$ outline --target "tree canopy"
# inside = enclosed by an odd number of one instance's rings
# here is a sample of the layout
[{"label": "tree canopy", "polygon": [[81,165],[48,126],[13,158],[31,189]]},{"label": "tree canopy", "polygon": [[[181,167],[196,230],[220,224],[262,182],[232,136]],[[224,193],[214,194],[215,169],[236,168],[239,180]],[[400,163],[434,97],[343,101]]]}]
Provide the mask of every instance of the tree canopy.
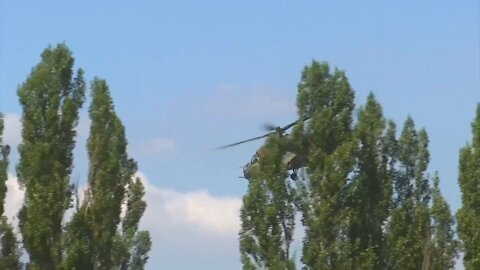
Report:
[{"label": "tree canopy", "polygon": [[[330,68],[329,63],[314,61],[304,68],[298,85],[297,106],[299,120],[309,116],[308,121],[298,123],[292,131],[293,142],[287,137],[270,137],[264,147],[274,147],[273,156],[260,157],[259,164],[268,164],[260,167],[259,177],[250,179],[241,214],[242,225],[240,244],[244,269],[255,269],[259,267],[278,270],[279,265],[271,262],[288,262],[288,257],[283,256],[294,239],[287,238],[288,234],[280,229],[283,214],[287,208],[290,227],[301,226],[305,233],[301,258],[302,269],[451,269],[459,247],[454,235],[454,218],[440,190],[438,173],[432,178],[428,172],[430,159],[428,134],[426,130],[416,128],[412,116],[406,119],[399,135],[395,122],[384,117],[382,107],[373,93],[369,94],[365,104],[356,107],[354,100],[355,94],[344,71]],[[288,178],[287,168],[280,158],[287,151],[279,146],[291,143],[289,150],[303,158],[303,176],[293,181]],[[283,191],[282,196],[276,196],[272,204],[273,187]],[[294,224],[293,215],[302,214],[302,224]],[[294,210],[290,206],[293,202],[296,206]],[[280,242],[270,242],[279,238]],[[297,267],[293,263],[287,267]],[[277,172],[272,176],[273,168]]]},{"label": "tree canopy", "polygon": [[[84,104],[87,89],[82,68],[74,71],[74,57],[69,48],[63,43],[46,48],[41,55],[41,61],[34,67],[24,83],[20,85],[17,92],[22,111],[22,141],[18,148],[20,157],[17,167],[18,180],[25,191],[25,199],[18,216],[22,245],[28,256],[27,269],[49,270],[54,269],[144,269],[151,246],[149,231],[138,231],[138,224],[146,208],[146,203],[143,199],[144,188],[140,180],[134,178],[137,168],[136,162],[128,155],[125,128],[115,112],[112,98],[106,81],[95,77],[90,86],[92,100],[89,108],[91,124],[90,136],[87,145],[90,168],[86,182],[88,191],[74,213],[73,217],[65,223],[65,212],[73,207],[73,197],[79,197],[71,180],[74,163],[73,151],[76,145],[77,128],[80,112]],[[0,269],[16,269],[20,267],[16,236],[5,217],[0,220],[1,250]],[[9,146],[2,145],[3,117],[0,117],[0,184],[1,214],[3,214],[6,187]],[[122,216],[121,209],[126,206],[126,214]]]}]

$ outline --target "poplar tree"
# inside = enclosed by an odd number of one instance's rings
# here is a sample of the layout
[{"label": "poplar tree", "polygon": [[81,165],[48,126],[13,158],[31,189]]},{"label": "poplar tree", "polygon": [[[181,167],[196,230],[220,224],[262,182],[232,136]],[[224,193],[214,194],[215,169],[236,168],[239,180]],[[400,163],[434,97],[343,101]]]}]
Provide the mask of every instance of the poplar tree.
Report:
[{"label": "poplar tree", "polygon": [[2,112],[0,114],[0,269],[21,269],[20,254],[17,243],[17,238],[12,227],[8,221],[7,217],[4,216],[5,204],[5,199],[7,191],[6,181],[8,180],[8,176],[7,171],[9,162],[8,158],[10,150],[9,146],[3,144],[4,120]]},{"label": "poplar tree", "polygon": [[[116,113],[108,85],[105,80],[95,78],[91,84],[92,92],[92,101],[90,105],[89,112],[91,123],[90,133],[87,144],[89,163],[88,188],[83,202],[67,227],[67,234],[66,241],[71,243],[67,249],[66,269],[143,269],[148,259],[147,255],[152,245],[148,231],[138,231],[138,224],[146,208],[146,202],[142,200],[144,193],[144,188],[139,179],[133,180],[133,176],[137,169],[137,163],[127,154],[127,140],[125,134],[125,128]],[[122,220],[121,213],[124,203],[126,207],[126,213]]]},{"label": "poplar tree", "polygon": [[2,216],[4,212],[5,208],[5,199],[7,191],[7,187],[6,183],[8,179],[7,168],[8,170],[8,157],[10,152],[10,148],[8,145],[4,145],[3,141],[4,123],[4,117],[2,113],[0,113],[0,216]]},{"label": "poplar tree", "polygon": [[458,242],[455,238],[455,233],[454,229],[455,221],[452,215],[448,204],[443,197],[440,190],[439,185],[440,180],[437,171],[433,178],[431,215],[432,219],[432,240],[429,259],[430,269],[434,270],[453,269],[455,265],[455,259],[457,255]]},{"label": "poplar tree", "polygon": [[145,191],[144,187],[139,178],[136,178],[128,187],[126,210],[126,214],[122,221],[122,234],[121,234],[123,243],[124,251],[120,256],[120,269],[139,270],[143,269],[148,259],[148,253],[151,247],[151,241],[149,231],[138,231],[138,227],[140,220],[146,209],[147,205],[143,198]]},{"label": "poplar tree", "polygon": [[38,269],[47,270],[58,269],[61,263],[63,250],[61,245],[62,227],[62,220],[65,212],[71,205],[72,190],[70,183],[70,175],[72,170],[73,156],[72,152],[75,146],[76,127],[78,123],[78,113],[84,102],[85,86],[83,76],[83,71],[79,69],[74,77],[73,71],[74,59],[71,52],[65,44],[60,44],[55,47],[48,47],[41,55],[41,62],[34,67],[26,80],[19,88],[17,92],[22,110],[22,142],[19,147],[20,159],[17,168],[18,180],[25,188],[25,197],[23,206],[19,214],[19,224],[23,239],[23,245],[30,258],[29,269]]},{"label": "poplar tree", "polygon": [[92,227],[86,212],[87,206],[86,204],[82,204],[77,210],[70,221],[66,226],[66,231],[63,238],[65,245],[65,257],[62,269],[80,270],[83,269],[93,269],[93,253],[94,255],[93,246],[94,244],[92,238]]},{"label": "poplar tree", "polygon": [[127,141],[125,137],[125,128],[116,114],[108,86],[104,80],[95,78],[92,83],[92,100],[89,111],[91,120],[91,127],[87,145],[89,160],[89,167],[88,190],[86,201],[86,213],[91,224],[93,251],[93,263],[94,269],[111,269],[114,265],[114,242],[121,219],[120,214],[127,187],[137,169],[136,162],[127,155]]},{"label": "poplar tree", "polygon": [[463,245],[463,249],[464,255],[463,260],[465,268],[468,270],[480,269],[480,102],[477,106],[476,116],[471,125],[472,131],[472,142],[468,144],[460,150],[459,167],[459,173],[458,180],[462,196],[462,207],[457,211],[458,229],[458,233]]},{"label": "poplar tree", "polygon": [[302,222],[305,228],[305,236],[303,248],[302,261],[308,269],[345,269],[352,265],[349,244],[347,237],[348,227],[346,221],[348,217],[348,212],[345,206],[345,196],[344,187],[352,180],[348,178],[355,163],[355,157],[356,144],[352,138],[352,112],[354,108],[354,94],[344,73],[338,70],[331,73],[328,64],[313,61],[311,65],[304,68],[298,88],[297,104],[299,117],[312,116],[307,125],[300,124],[296,127],[294,133],[301,142],[300,147],[306,158],[306,177],[300,182],[299,197],[299,208],[303,214]]},{"label": "poplar tree", "polygon": [[295,209],[292,192],[288,180],[286,180],[288,175],[282,161],[282,156],[285,150],[284,145],[285,141],[277,136],[273,136],[268,139],[263,152],[264,154],[259,161],[259,174],[253,178],[249,180],[248,191],[244,197],[241,212],[240,250],[243,269],[296,269],[290,251],[290,246],[293,239]]},{"label": "poplar tree", "polygon": [[352,247],[351,253],[354,269],[385,269],[386,255],[385,253],[386,245],[382,228],[388,217],[392,190],[392,180],[388,173],[388,159],[382,157],[382,152],[385,147],[384,145],[387,141],[384,134],[385,130],[385,120],[383,116],[381,105],[377,102],[372,92],[367,99],[367,104],[359,109],[358,122],[356,125],[355,132],[359,142],[359,147],[357,156],[357,166],[351,189],[351,197],[348,208],[350,209],[349,227],[349,237]]},{"label": "poplar tree", "polygon": [[428,135],[424,129],[417,132],[413,119],[408,117],[404,125],[398,144],[398,160],[397,171],[395,172],[394,185],[395,189],[394,204],[387,232],[387,239],[389,255],[389,269],[424,269],[429,260],[429,247],[431,231],[430,224],[430,212],[429,208],[430,196],[429,180],[426,171],[429,161],[428,142],[429,144]]}]

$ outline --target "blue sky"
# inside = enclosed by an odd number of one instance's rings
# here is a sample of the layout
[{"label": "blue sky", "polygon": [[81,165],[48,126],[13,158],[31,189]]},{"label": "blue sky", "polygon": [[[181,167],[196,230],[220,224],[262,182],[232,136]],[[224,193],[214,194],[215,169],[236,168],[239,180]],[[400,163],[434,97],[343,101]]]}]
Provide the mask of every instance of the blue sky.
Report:
[{"label": "blue sky", "polygon": [[[431,164],[429,171],[439,170],[441,180],[441,188],[454,211],[460,206],[460,195],[457,183],[458,150],[471,138],[470,122],[473,118],[476,105],[480,100],[480,7],[478,1],[383,1],[238,1],[101,1],[0,1],[0,111],[7,113],[10,120],[9,141],[18,142],[18,126],[15,122],[21,112],[15,90],[39,60],[40,53],[46,46],[65,41],[75,55],[77,67],[84,68],[88,82],[95,76],[106,79],[110,86],[117,110],[126,127],[131,151],[151,189],[151,206],[144,227],[154,231],[154,244],[148,269],[239,269],[235,214],[247,184],[239,178],[242,166],[262,142],[257,142],[222,151],[215,151],[214,147],[261,134],[260,124],[269,120],[280,125],[295,120],[295,95],[302,68],[314,59],[329,62],[331,66],[345,70],[356,93],[357,104],[363,104],[369,91],[373,91],[383,106],[385,115],[401,126],[408,115],[412,116],[418,128],[425,127],[430,137]],[[84,181],[87,165],[84,142],[89,130],[85,109],[82,115],[75,177]]]}]

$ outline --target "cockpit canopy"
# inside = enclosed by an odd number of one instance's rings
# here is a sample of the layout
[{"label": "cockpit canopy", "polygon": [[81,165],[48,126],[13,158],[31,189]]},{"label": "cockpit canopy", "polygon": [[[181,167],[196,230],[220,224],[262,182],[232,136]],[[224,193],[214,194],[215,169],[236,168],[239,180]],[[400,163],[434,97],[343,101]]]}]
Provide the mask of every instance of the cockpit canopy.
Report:
[{"label": "cockpit canopy", "polygon": [[257,154],[254,154],[251,159],[250,164],[251,165],[252,165],[258,162],[259,159]]},{"label": "cockpit canopy", "polygon": [[257,154],[254,154],[251,159],[249,163],[246,164],[243,168],[243,170],[245,178],[249,179],[251,177],[254,170],[258,169],[258,165],[259,158]]}]

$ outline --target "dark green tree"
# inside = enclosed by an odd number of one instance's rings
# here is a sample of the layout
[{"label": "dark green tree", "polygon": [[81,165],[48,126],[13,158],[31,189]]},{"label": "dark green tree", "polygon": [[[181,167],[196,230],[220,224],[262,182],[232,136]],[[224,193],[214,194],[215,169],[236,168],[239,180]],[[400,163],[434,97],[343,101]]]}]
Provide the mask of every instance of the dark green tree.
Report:
[{"label": "dark green tree", "polygon": [[240,252],[244,269],[296,269],[290,251],[290,246],[293,240],[295,210],[294,199],[288,180],[286,180],[288,175],[282,161],[285,147],[277,135],[268,139],[262,151],[262,157],[259,161],[259,174],[250,180],[248,190],[243,199],[243,205],[241,211]]},{"label": "dark green tree", "polygon": [[383,224],[388,219],[392,190],[392,181],[388,171],[388,159],[383,157],[383,152],[388,142],[385,132],[385,120],[383,116],[381,105],[377,102],[373,94],[369,94],[367,104],[359,109],[358,122],[355,128],[355,134],[359,141],[359,145],[356,171],[351,187],[349,203],[349,237],[351,244],[353,265],[355,269],[385,269],[386,256],[385,252],[386,246],[383,230]]},{"label": "dark green tree", "polygon": [[135,161],[127,156],[127,141],[125,137],[125,128],[116,114],[108,86],[105,81],[96,78],[92,83],[92,102],[89,110],[91,122],[90,135],[88,139],[89,173],[86,211],[91,225],[93,249],[93,261],[94,269],[110,269],[116,264],[113,258],[114,252],[114,242],[121,219],[121,208],[126,193],[126,189],[137,169]]},{"label": "dark green tree", "polygon": [[4,214],[5,196],[6,198],[7,189],[6,182],[8,178],[7,170],[9,161],[8,160],[10,149],[9,145],[4,145],[3,143],[4,121],[2,112],[0,114],[0,269],[21,269],[20,254],[17,242],[17,238],[12,228]]},{"label": "dark green tree", "polygon": [[459,236],[462,241],[464,255],[463,259],[466,270],[480,269],[480,104],[478,104],[475,118],[471,125],[473,135],[472,142],[461,149],[459,161],[459,175],[458,180],[462,196],[462,207],[457,211],[458,232]]},{"label": "dark green tree", "polygon": [[65,250],[65,258],[63,264],[63,269],[75,270],[88,269],[93,269],[93,246],[94,244],[92,238],[92,227],[86,212],[87,204],[85,203],[79,207],[66,227],[66,231],[63,238]]},{"label": "dark green tree", "polygon": [[22,269],[22,264],[20,261],[20,251],[17,242],[17,238],[13,230],[13,227],[10,225],[5,216],[0,216],[0,269],[10,269],[8,270]]},{"label": "dark green tree", "polygon": [[437,172],[433,177],[432,198],[431,214],[432,220],[432,242],[430,246],[429,267],[428,269],[436,270],[453,269],[455,265],[454,259],[457,257],[457,253],[458,243],[455,239],[455,233],[454,229],[455,221],[448,204],[443,197],[440,191],[439,184],[440,179]]},{"label": "dark green tree", "polygon": [[428,145],[429,141],[425,130],[416,131],[412,118],[408,117],[404,125],[398,144],[398,163],[394,181],[395,191],[394,204],[387,232],[387,239],[389,255],[389,269],[424,269],[429,260],[429,247],[431,231],[430,224],[430,212],[429,208],[430,196],[429,180],[426,171],[429,161]]},{"label": "dark green tree", "polygon": [[2,216],[4,212],[5,208],[5,199],[7,191],[7,187],[6,182],[8,179],[7,168],[8,170],[8,157],[10,152],[10,148],[8,145],[4,145],[3,141],[4,123],[4,117],[2,113],[0,113],[0,216]]},{"label": "dark green tree", "polygon": [[151,247],[151,241],[149,231],[138,231],[139,222],[145,211],[147,206],[146,202],[143,199],[145,192],[144,187],[139,178],[137,178],[129,185],[127,197],[126,214],[122,221],[122,237],[124,252],[120,254],[121,269],[138,270],[144,269],[145,264],[148,260],[148,253]]},{"label": "dark green tree", "polygon": [[[125,134],[125,128],[116,113],[108,85],[104,80],[95,78],[92,83],[92,100],[89,110],[91,125],[87,146],[89,158],[89,174],[87,191],[83,202],[67,227],[66,241],[70,243],[67,249],[66,269],[143,269],[148,258],[147,254],[152,245],[148,231],[138,231],[138,224],[146,208],[146,203],[142,199],[144,195],[144,188],[139,179],[132,181],[133,176],[137,169],[137,163],[127,154],[127,140]],[[126,213],[124,219],[121,218],[122,204],[126,204]]]},{"label": "dark green tree", "polygon": [[55,47],[48,47],[41,55],[41,62],[33,68],[29,76],[17,91],[23,111],[22,116],[23,125],[22,134],[22,142],[19,147],[20,158],[17,169],[18,178],[20,183],[25,186],[25,199],[24,204],[19,214],[19,223],[23,239],[23,245],[30,258],[29,269],[58,269],[62,259],[62,248],[61,244],[62,228],[62,221],[65,212],[71,205],[72,192],[70,182],[70,176],[72,169],[73,156],[72,152],[75,145],[76,127],[78,120],[78,113],[84,102],[85,86],[83,78],[83,71],[79,69],[74,77],[73,71],[74,59],[71,52],[65,44],[60,44]]},{"label": "dark green tree", "polygon": [[142,231],[137,232],[135,236],[131,245],[128,245],[131,247],[130,252],[130,259],[128,265],[128,267],[123,269],[139,270],[143,270],[149,258],[148,253],[150,251],[152,243],[149,231],[142,230]]},{"label": "dark green tree", "polygon": [[298,204],[303,216],[302,221],[306,231],[303,248],[302,261],[308,269],[346,269],[352,266],[350,245],[347,235],[348,210],[345,206],[345,187],[351,181],[350,176],[355,164],[356,143],[353,138],[352,123],[352,112],[354,108],[354,94],[344,73],[338,70],[330,73],[328,64],[313,61],[311,65],[304,68],[298,88],[297,104],[299,117],[311,116],[309,123],[305,125],[298,125],[293,132],[299,143],[299,151],[306,154],[306,178],[299,182],[299,200]]}]

